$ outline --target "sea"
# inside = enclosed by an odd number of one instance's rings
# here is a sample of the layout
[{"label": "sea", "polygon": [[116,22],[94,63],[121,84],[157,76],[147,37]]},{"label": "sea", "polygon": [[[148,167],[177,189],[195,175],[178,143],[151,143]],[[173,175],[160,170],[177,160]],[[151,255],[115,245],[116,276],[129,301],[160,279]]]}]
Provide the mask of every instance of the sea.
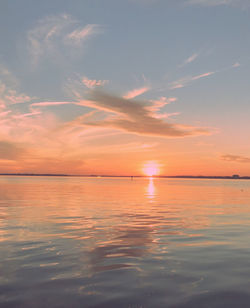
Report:
[{"label": "sea", "polygon": [[178,308],[250,307],[250,181],[235,179],[204,179],[128,178],[32,176],[0,176],[0,307],[36,307],[147,308],[165,307]]}]

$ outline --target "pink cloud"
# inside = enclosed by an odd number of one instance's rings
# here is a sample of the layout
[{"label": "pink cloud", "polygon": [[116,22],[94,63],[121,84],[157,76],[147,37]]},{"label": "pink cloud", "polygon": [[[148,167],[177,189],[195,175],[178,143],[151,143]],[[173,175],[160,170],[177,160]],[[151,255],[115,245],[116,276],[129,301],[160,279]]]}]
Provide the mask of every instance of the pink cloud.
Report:
[{"label": "pink cloud", "polygon": [[152,110],[150,111],[154,112],[159,110],[166,105],[172,103],[170,102],[174,102],[178,99],[174,97],[166,98],[168,97],[161,97],[157,100],[151,100],[152,106],[150,106],[149,105],[148,110]]},{"label": "pink cloud", "polygon": [[31,99],[31,97],[25,95],[21,95],[17,96],[13,95],[9,96],[10,95],[6,95],[6,99],[10,101],[11,103],[15,104],[29,102]]},{"label": "pink cloud", "polygon": [[82,82],[87,88],[91,89],[97,86],[103,86],[108,83],[108,80],[93,80],[86,78],[88,77],[83,77]]},{"label": "pink cloud", "polygon": [[130,91],[125,95],[122,97],[126,99],[131,99],[143,94],[144,93],[150,90],[150,88],[145,86],[145,87],[138,88]]},{"label": "pink cloud", "polygon": [[175,112],[171,113],[167,113],[159,114],[154,114],[154,117],[158,119],[165,119],[169,118],[173,116],[176,116],[180,114],[179,112]]},{"label": "pink cloud", "polygon": [[32,103],[30,106],[44,107],[49,106],[55,106],[62,105],[73,104],[73,102],[66,102],[62,101],[64,102],[44,102]]},{"label": "pink cloud", "polygon": [[192,77],[191,80],[197,80],[201,78],[207,77],[211,75],[215,74],[215,72],[209,72],[202,74]]},{"label": "pink cloud", "polygon": [[78,45],[84,40],[90,36],[91,36],[99,31],[100,27],[99,25],[93,24],[89,24],[84,27],[79,29],[77,29],[68,34],[66,38],[68,41]]}]

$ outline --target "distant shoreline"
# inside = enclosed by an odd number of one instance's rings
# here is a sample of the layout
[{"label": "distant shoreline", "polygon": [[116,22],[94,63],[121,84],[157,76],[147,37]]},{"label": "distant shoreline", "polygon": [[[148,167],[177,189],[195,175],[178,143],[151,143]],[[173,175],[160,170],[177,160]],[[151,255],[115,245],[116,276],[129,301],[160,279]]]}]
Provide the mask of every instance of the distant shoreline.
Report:
[{"label": "distant shoreline", "polygon": [[[132,178],[151,178],[147,176],[134,175],[136,176],[116,175],[80,175],[60,174],[42,174],[22,173],[0,173],[0,176],[24,176],[45,177],[82,177],[103,178]],[[250,180],[250,176],[241,176],[237,175],[229,176],[203,176],[181,175],[178,175],[174,176],[153,176],[153,178],[166,178],[195,179],[225,179],[244,180]]]}]

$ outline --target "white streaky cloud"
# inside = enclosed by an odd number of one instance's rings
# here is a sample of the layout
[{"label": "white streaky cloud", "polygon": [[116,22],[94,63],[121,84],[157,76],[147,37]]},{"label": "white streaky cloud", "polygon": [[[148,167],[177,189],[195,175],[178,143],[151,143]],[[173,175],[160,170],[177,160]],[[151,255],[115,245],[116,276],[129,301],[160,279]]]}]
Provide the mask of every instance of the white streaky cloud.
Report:
[{"label": "white streaky cloud", "polygon": [[[74,48],[78,46],[82,47],[82,43],[86,41],[90,37],[95,34],[100,32],[101,26],[94,24],[93,25],[89,24],[85,26],[80,26],[78,21],[75,20],[71,15],[65,14],[60,15],[56,15],[48,16],[40,20],[32,30],[28,31],[27,35],[28,47],[29,52],[31,56],[32,65],[35,66],[38,64],[41,58],[46,57],[60,58],[66,53],[73,54],[69,52],[71,51],[77,52]],[[76,49],[81,52],[83,48]]]},{"label": "white streaky cloud", "polygon": [[173,90],[174,89],[182,88],[188,85],[194,81],[204,78],[208,77],[217,73],[221,73],[221,72],[229,70],[235,68],[237,68],[242,65],[238,62],[235,62],[234,64],[227,67],[226,68],[215,71],[211,71],[201,74],[194,76],[188,76],[175,81],[170,83],[169,85],[169,89]]},{"label": "white streaky cloud", "polygon": [[88,79],[85,75],[82,79],[82,83],[88,88],[91,89],[98,86],[103,86],[109,82],[108,80],[98,80]]},{"label": "white streaky cloud", "polygon": [[169,85],[169,89],[175,89],[182,88],[188,85],[192,82],[200,79],[203,78],[210,76],[216,73],[217,72],[208,72],[199,75],[193,76],[188,76],[180,79],[176,81],[170,83]]},{"label": "white streaky cloud", "polygon": [[146,92],[150,90],[150,88],[146,86],[145,87],[137,88],[130,91],[128,93],[123,96],[123,98],[127,99],[131,99],[143,94]]},{"label": "white streaky cloud", "polygon": [[33,66],[37,64],[41,57],[52,52],[55,48],[56,42],[54,41],[64,34],[64,31],[73,24],[75,24],[75,22],[70,15],[63,14],[61,15],[56,15],[48,16],[44,18],[39,20],[36,26],[32,30],[28,31],[27,35],[28,45],[28,49],[31,55],[32,62]]}]

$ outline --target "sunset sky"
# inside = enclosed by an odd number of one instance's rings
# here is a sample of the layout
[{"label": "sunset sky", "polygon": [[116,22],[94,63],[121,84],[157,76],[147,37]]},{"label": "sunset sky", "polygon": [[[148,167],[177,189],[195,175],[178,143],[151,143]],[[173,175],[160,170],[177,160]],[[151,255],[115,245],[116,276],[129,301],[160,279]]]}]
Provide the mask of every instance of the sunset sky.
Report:
[{"label": "sunset sky", "polygon": [[155,168],[155,173],[162,175],[250,175],[250,8],[250,0],[46,0],[42,1],[26,0],[1,0],[0,8],[0,173],[58,173],[77,174],[144,175],[149,168]]}]

